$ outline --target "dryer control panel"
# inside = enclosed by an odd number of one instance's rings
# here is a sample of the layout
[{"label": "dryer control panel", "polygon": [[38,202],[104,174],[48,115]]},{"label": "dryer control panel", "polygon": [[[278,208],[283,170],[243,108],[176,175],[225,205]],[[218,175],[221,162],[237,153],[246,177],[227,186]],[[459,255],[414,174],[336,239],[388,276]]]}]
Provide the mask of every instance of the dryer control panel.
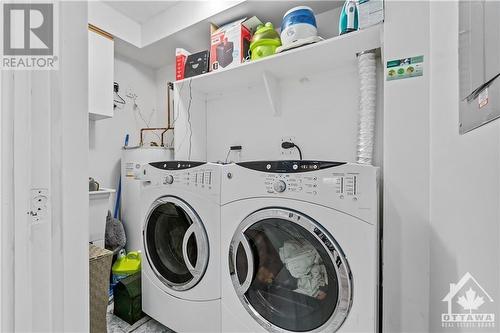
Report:
[{"label": "dryer control panel", "polygon": [[144,165],[136,175],[136,179],[144,181],[152,185],[159,186],[174,187],[178,188],[181,187],[195,189],[211,190],[220,186],[219,173],[219,165],[203,162],[181,161],[167,161],[163,162],[155,162]]}]

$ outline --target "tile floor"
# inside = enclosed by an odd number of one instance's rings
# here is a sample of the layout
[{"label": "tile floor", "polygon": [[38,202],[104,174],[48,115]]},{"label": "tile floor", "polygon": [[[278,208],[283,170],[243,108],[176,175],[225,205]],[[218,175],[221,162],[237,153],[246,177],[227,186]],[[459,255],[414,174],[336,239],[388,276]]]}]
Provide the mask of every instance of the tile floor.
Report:
[{"label": "tile floor", "polygon": [[169,329],[148,316],[143,317],[142,319],[132,325],[129,324],[113,314],[113,309],[112,304],[108,307],[107,320],[107,329],[108,333],[131,333],[129,332],[138,333],[176,333]]}]

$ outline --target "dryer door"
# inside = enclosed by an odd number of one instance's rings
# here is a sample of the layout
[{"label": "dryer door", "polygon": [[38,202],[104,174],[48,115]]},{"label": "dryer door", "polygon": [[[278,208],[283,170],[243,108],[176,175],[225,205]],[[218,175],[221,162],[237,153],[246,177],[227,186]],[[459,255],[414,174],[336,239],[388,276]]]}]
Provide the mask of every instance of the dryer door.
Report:
[{"label": "dryer door", "polygon": [[232,281],[239,298],[250,315],[270,332],[335,332],[346,319],[352,303],[352,277],[346,258],[334,238],[315,221],[304,215],[291,210],[279,208],[271,208],[258,211],[250,215],[241,223],[232,240],[229,252],[229,267]]},{"label": "dryer door", "polygon": [[167,196],[155,201],[149,211],[143,232],[144,246],[149,264],[156,275],[167,287],[177,291],[187,290],[193,287],[200,281],[204,274],[208,263],[209,253],[208,239],[201,220],[192,208],[185,202],[175,197]]}]

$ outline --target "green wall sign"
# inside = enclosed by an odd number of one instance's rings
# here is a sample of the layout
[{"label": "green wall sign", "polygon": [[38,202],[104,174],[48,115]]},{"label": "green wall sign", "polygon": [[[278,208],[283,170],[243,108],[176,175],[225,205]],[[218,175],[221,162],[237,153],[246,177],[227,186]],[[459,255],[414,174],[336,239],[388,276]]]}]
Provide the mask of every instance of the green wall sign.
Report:
[{"label": "green wall sign", "polygon": [[423,56],[418,56],[416,57],[406,58],[395,60],[391,60],[387,62],[386,71],[386,77],[387,81],[403,79],[414,77],[423,76]]}]

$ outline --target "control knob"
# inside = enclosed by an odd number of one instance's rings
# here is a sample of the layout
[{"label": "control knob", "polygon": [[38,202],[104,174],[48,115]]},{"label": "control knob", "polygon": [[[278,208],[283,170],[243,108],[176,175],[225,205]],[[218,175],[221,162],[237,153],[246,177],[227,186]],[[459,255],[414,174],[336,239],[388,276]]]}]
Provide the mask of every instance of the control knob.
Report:
[{"label": "control knob", "polygon": [[281,193],[285,191],[286,189],[286,183],[282,180],[277,180],[273,185],[274,190],[279,193]]},{"label": "control knob", "polygon": [[164,184],[172,184],[174,180],[174,179],[172,175],[168,175],[165,177]]}]

